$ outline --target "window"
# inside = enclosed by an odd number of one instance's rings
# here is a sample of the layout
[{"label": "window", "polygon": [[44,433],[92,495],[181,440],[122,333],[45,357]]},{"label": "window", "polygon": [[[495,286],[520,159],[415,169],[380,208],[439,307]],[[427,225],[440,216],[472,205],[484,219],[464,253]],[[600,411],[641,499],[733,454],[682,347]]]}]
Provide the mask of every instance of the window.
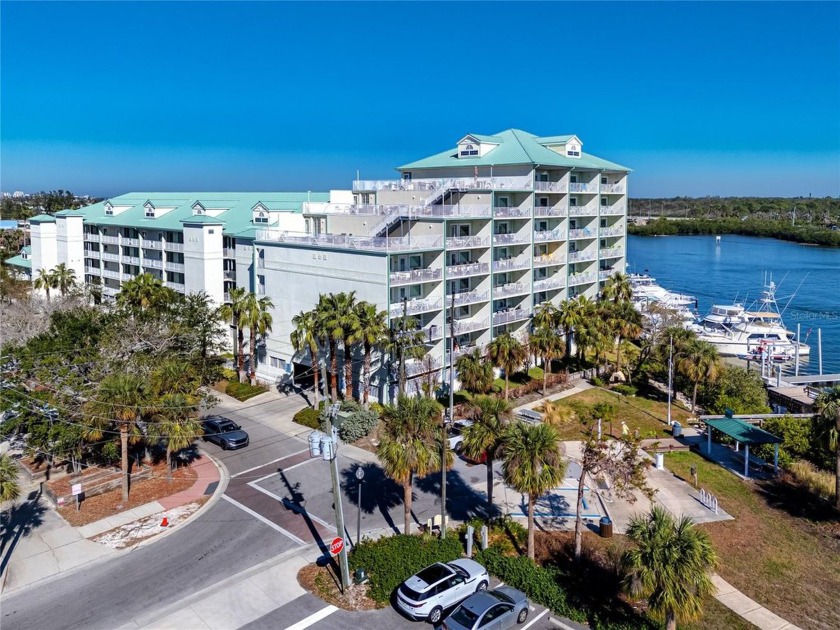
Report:
[{"label": "window", "polygon": [[569,226],[571,230],[577,229],[577,220],[575,219],[570,219],[570,224]]},{"label": "window", "polygon": [[544,220],[539,220],[541,221],[537,221],[537,227],[536,231],[540,232],[547,231],[548,231],[548,221]]},{"label": "window", "polygon": [[606,228],[607,226],[607,219],[605,218],[601,218],[600,221],[600,227],[602,228]]},{"label": "window", "polygon": [[264,212],[257,212],[254,217],[254,223],[268,224],[269,220],[268,215]]},{"label": "window", "polygon": [[456,312],[456,319],[469,318],[471,315],[470,306],[458,306]]},{"label": "window", "polygon": [[538,197],[537,201],[539,207],[548,207],[549,205],[549,199],[546,197]]},{"label": "window", "polygon": [[600,248],[602,249],[607,248],[607,244],[606,239],[600,239]]},{"label": "window", "polygon": [[412,173],[408,171],[407,172],[403,172],[403,173],[402,177],[403,181],[409,181],[409,183],[412,179]]},{"label": "window", "polygon": [[607,198],[602,196],[600,199],[600,203],[601,207],[607,207],[608,205],[608,200]]},{"label": "window", "polygon": [[580,147],[577,145],[571,144],[567,146],[566,152],[567,156],[574,157],[580,157]]},{"label": "window", "polygon": [[506,222],[496,222],[496,229],[495,234],[509,234],[509,224]]},{"label": "window", "polygon": [[265,295],[265,276],[263,275],[259,275],[257,276],[258,284],[258,295]]},{"label": "window", "polygon": [[608,183],[608,179],[606,176],[602,176],[600,180],[601,185],[607,185]]},{"label": "window", "polygon": [[450,252],[450,264],[453,265],[469,264],[471,262],[470,253],[469,251]]},{"label": "window", "polygon": [[422,268],[422,256],[418,255],[411,255],[409,258],[409,269],[413,270]]},{"label": "window", "polygon": [[311,232],[311,228],[310,219],[306,218],[305,221],[305,234],[310,234]]},{"label": "window", "polygon": [[471,228],[470,224],[455,224],[451,226],[450,232],[452,237],[466,237],[470,236],[471,232]]},{"label": "window", "polygon": [[464,157],[477,156],[479,153],[478,149],[472,144],[462,145],[460,152],[460,157]]},{"label": "window", "polygon": [[277,369],[281,369],[285,370],[285,361],[277,357],[270,356],[269,359],[271,367]]},{"label": "window", "polygon": [[208,231],[208,234],[212,234],[211,235],[215,233],[215,229],[214,228],[210,228]]},{"label": "window", "polygon": [[577,175],[575,173],[571,173],[573,174],[570,174],[570,183],[577,183],[578,181]]},{"label": "window", "polygon": [[148,218],[154,218],[155,216],[155,212],[153,207],[149,206],[148,205],[145,209],[145,217]]},{"label": "window", "polygon": [[569,198],[569,203],[570,207],[577,207],[578,203],[578,198],[573,196]]},{"label": "window", "polygon": [[496,207],[506,208],[510,207],[510,198],[506,196],[500,196],[497,200]]}]

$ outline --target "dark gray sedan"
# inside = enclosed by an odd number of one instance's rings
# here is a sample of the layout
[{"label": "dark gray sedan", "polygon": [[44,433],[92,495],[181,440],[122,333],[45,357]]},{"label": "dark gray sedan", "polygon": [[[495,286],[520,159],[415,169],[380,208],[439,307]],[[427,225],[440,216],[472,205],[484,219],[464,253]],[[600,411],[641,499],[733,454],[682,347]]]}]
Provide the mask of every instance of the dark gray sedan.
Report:
[{"label": "dark gray sedan", "polygon": [[249,443],[249,436],[241,427],[229,419],[219,416],[209,416],[202,421],[202,425],[204,433],[203,439],[216,444],[225,450],[231,450],[246,447]]},{"label": "dark gray sedan", "polygon": [[527,621],[529,610],[529,601],[523,592],[508,586],[502,586],[493,590],[475,593],[465,600],[445,619],[440,628],[444,630],[504,630]]}]

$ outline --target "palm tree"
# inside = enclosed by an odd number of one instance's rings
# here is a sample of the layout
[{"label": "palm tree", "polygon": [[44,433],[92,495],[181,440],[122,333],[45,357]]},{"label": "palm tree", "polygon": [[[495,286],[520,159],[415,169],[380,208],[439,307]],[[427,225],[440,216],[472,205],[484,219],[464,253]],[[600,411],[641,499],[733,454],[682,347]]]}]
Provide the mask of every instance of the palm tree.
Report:
[{"label": "palm tree", "polygon": [[596,319],[596,304],[586,296],[577,296],[575,300],[579,314],[579,322],[575,330],[575,334],[576,352],[578,363],[582,364],[586,357],[586,353],[589,346],[595,343],[597,324],[594,323]]},{"label": "palm tree", "polygon": [[353,398],[353,339],[360,334],[358,315],[356,311],[357,302],[354,291],[347,293],[343,292],[337,295],[338,318],[341,331],[341,339],[344,351],[344,395],[346,399]]},{"label": "palm tree", "polygon": [[571,357],[571,337],[572,333],[582,322],[583,313],[578,299],[565,300],[558,309],[557,322],[564,332],[566,346],[565,353],[565,360],[567,368]]},{"label": "palm tree", "polygon": [[314,309],[310,311],[303,311],[292,318],[292,323],[295,328],[290,335],[291,342],[296,352],[301,352],[308,351],[310,355],[310,361],[312,368],[314,379],[314,408],[319,409],[319,372],[318,357],[319,351],[318,338],[317,315]]},{"label": "palm tree", "polygon": [[333,402],[338,398],[338,366],[337,345],[343,338],[343,329],[341,324],[340,305],[336,294],[320,294],[316,311],[318,328],[321,332],[319,336],[327,341],[328,349],[328,359],[330,379],[329,388]]},{"label": "palm tree", "polygon": [[191,398],[191,403],[196,403],[196,393],[201,383],[190,363],[176,359],[171,359],[163,362],[152,372],[149,382],[153,394],[159,396],[170,394],[180,394]]},{"label": "palm tree", "polygon": [[607,300],[611,300],[615,303],[630,302],[632,295],[632,287],[629,278],[626,274],[620,272],[616,272],[609,277],[606,282],[603,291],[603,298]]},{"label": "palm tree", "polygon": [[138,423],[151,402],[151,397],[144,379],[134,374],[122,372],[108,375],[100,384],[95,398],[86,405],[90,423],[89,437],[94,440],[100,440],[111,424],[116,424],[119,432],[121,445],[122,492],[122,501],[127,503],[129,492],[128,452],[129,437],[134,433]]},{"label": "palm tree", "polygon": [[167,479],[171,482],[173,467],[172,453],[188,447],[200,432],[201,425],[193,415],[196,409],[187,396],[180,393],[169,393],[160,398],[157,413],[151,417],[156,423],[158,434],[166,440]]},{"label": "palm tree", "polygon": [[494,396],[476,396],[470,406],[473,413],[473,422],[463,429],[463,450],[467,457],[474,460],[479,460],[484,456],[487,470],[487,514],[488,520],[493,514],[493,467],[494,459],[501,445],[511,419],[511,407],[509,403]]},{"label": "palm tree", "polygon": [[458,378],[465,389],[473,393],[485,394],[492,391],[494,382],[493,367],[491,363],[483,356],[477,347],[472,352],[463,354],[455,360],[455,368],[458,374]]},{"label": "palm tree", "polygon": [[719,355],[716,348],[708,342],[698,340],[694,340],[685,347],[677,364],[677,368],[693,383],[692,404],[692,412],[695,412],[697,392],[700,380],[705,379],[708,383],[716,380],[721,368]]},{"label": "palm tree", "polygon": [[161,280],[148,273],[143,273],[122,284],[121,291],[117,295],[117,302],[118,306],[142,313],[150,309],[161,309],[171,304],[176,294],[170,289],[164,286]]},{"label": "palm tree", "polygon": [[547,376],[551,370],[551,362],[563,353],[565,348],[565,344],[559,335],[553,329],[546,326],[538,326],[529,339],[529,344],[532,350],[542,358],[544,379],[543,380],[543,393],[545,396],[547,385]]},{"label": "palm tree", "polygon": [[676,630],[677,620],[690,621],[701,617],[703,600],[715,592],[709,575],[717,563],[716,555],[707,533],[696,528],[689,517],[682,517],[678,523],[663,507],[654,506],[649,514],[632,518],[626,535],[637,547],[624,553],[623,562],[626,572],[623,582],[624,589],[633,596],[647,598],[649,611],[664,618],[667,630]]},{"label": "palm tree", "polygon": [[557,329],[559,317],[559,310],[551,301],[546,301],[539,304],[536,309],[533,320],[533,325],[537,328],[547,328],[550,330]]},{"label": "palm tree", "polygon": [[554,427],[546,424],[533,424],[517,421],[512,423],[503,440],[501,450],[504,462],[503,469],[506,483],[519,492],[528,495],[528,557],[533,560],[535,556],[534,539],[534,512],[536,501],[550,489],[559,485],[565,476],[566,464],[560,453],[560,435]]},{"label": "palm tree", "polygon": [[614,334],[615,339],[616,357],[616,370],[618,373],[621,369],[621,345],[623,340],[628,339],[637,339],[641,334],[643,329],[642,326],[641,315],[629,301],[623,301],[619,302],[614,302],[608,311],[608,320],[609,326]]},{"label": "palm tree", "polygon": [[820,393],[815,402],[815,408],[817,415],[816,431],[818,436],[822,437],[823,441],[831,449],[835,451],[835,507],[840,511],[840,384]]},{"label": "palm tree", "polygon": [[246,299],[244,307],[243,320],[250,333],[249,341],[250,361],[250,382],[252,386],[256,385],[257,351],[257,336],[263,338],[272,330],[273,318],[270,311],[274,306],[269,297],[257,298],[256,294],[250,293]]},{"label": "palm tree", "polygon": [[356,305],[356,314],[357,327],[350,337],[350,343],[362,343],[364,353],[363,372],[363,404],[367,407],[369,400],[371,378],[370,373],[372,348],[384,345],[388,338],[387,311],[378,311],[376,305],[363,301]]},{"label": "palm tree", "polygon": [[505,373],[505,400],[509,399],[509,380],[510,374],[514,372],[524,364],[528,357],[528,349],[508,332],[503,332],[490,342],[487,348],[489,357],[493,364],[503,369]]},{"label": "palm tree", "polygon": [[[411,512],[413,481],[415,476],[423,477],[441,469],[441,441],[444,437],[441,419],[441,407],[435,400],[425,397],[409,397],[400,395],[396,405],[385,405],[383,415],[385,422],[381,440],[377,448],[377,454],[382,464],[385,474],[403,487],[404,497],[404,534],[411,534]],[[446,466],[451,465],[452,457],[451,451],[447,450]]]},{"label": "palm tree", "polygon": [[46,294],[47,302],[50,303],[50,289],[56,288],[55,278],[53,274],[45,268],[40,268],[38,276],[34,282],[34,287],[37,289],[43,289]]},{"label": "palm tree", "polygon": [[230,303],[226,304],[221,307],[221,317],[230,323],[235,329],[235,333],[236,339],[234,351],[234,362],[237,372],[237,380],[241,382],[244,369],[244,328],[241,324],[245,310],[245,306],[248,295],[249,295],[245,288],[239,287],[234,287],[229,291]]},{"label": "palm tree", "polygon": [[77,280],[75,272],[73,269],[67,268],[65,263],[61,263],[52,271],[53,280],[62,297],[66,295],[72,288],[76,286]]},{"label": "palm tree", "polygon": [[5,453],[0,456],[0,503],[16,500],[20,495],[20,486],[18,480],[19,471],[13,460]]}]

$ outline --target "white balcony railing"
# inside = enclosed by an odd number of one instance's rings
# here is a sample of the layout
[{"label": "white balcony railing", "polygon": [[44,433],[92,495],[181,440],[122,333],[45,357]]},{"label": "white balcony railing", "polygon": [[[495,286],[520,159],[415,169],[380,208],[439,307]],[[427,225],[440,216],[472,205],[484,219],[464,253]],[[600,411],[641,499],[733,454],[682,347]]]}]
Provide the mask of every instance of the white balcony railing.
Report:
[{"label": "white balcony railing", "polygon": [[596,234],[588,228],[583,229],[569,229],[569,239],[578,239],[595,238]]},{"label": "white balcony railing", "polygon": [[119,238],[118,236],[114,236],[102,235],[100,239],[101,243],[106,244],[118,244],[119,242]]},{"label": "white balcony railing", "polygon": [[226,292],[223,296],[223,300],[225,303],[229,303],[231,302],[231,298],[230,293]]},{"label": "white balcony railing", "polygon": [[391,286],[399,286],[417,283],[439,281],[442,277],[442,269],[437,268],[433,269],[418,269],[407,271],[398,271],[390,273],[390,280]]},{"label": "white balcony railing", "polygon": [[125,238],[125,236],[122,240],[122,245],[124,246],[139,247],[140,243],[140,239],[136,238]]},{"label": "white balcony railing", "polygon": [[546,255],[534,256],[534,267],[538,268],[563,264],[566,260],[566,256],[562,254],[551,254],[553,255],[544,254]]},{"label": "white balcony railing", "polygon": [[530,309],[516,308],[514,309],[504,310],[493,313],[493,322],[494,326],[501,325],[530,318]]},{"label": "white balcony railing", "polygon": [[144,268],[159,269],[163,269],[163,261],[159,259],[150,259],[146,258],[148,259],[144,259],[142,264]]},{"label": "white balcony railing", "polygon": [[103,260],[115,262],[118,262],[120,258],[119,254],[104,252],[102,252],[100,257]]},{"label": "white balcony railing", "polygon": [[569,262],[583,262],[592,261],[596,259],[596,251],[576,251],[568,253],[568,258]]},{"label": "white balcony railing", "polygon": [[580,206],[571,206],[569,209],[569,216],[594,216],[598,214],[598,206],[595,204],[588,204]]},{"label": "white balcony railing", "polygon": [[524,244],[527,244],[531,242],[530,235],[526,233],[515,233],[511,234],[493,234],[493,241],[494,245]]},{"label": "white balcony railing", "polygon": [[224,278],[225,280],[234,281],[236,280],[236,271],[231,269],[232,270],[224,270]]},{"label": "white balcony railing", "polygon": [[442,363],[440,358],[436,358],[432,359],[414,360],[410,359],[405,361],[405,369],[406,375],[410,377],[429,372],[441,369]]},{"label": "white balcony railing", "polygon": [[472,318],[474,319],[464,319],[456,320],[454,324],[454,331],[456,335],[464,334],[475,331],[485,329],[488,327],[488,323],[486,319]]},{"label": "white balcony railing", "polygon": [[585,273],[571,274],[568,279],[568,286],[574,286],[594,282],[596,277],[594,272],[587,272]]},{"label": "white balcony railing", "polygon": [[494,298],[497,299],[508,296],[519,295],[530,292],[530,288],[528,284],[524,283],[507,283],[507,284],[496,286],[494,289]]},{"label": "white balcony railing", "polygon": [[185,293],[185,285],[181,283],[177,283],[169,281],[165,281],[164,285],[167,287],[172,289],[177,292],[181,293]]},{"label": "white balcony railing", "polygon": [[108,278],[117,279],[117,280],[121,279],[121,272],[108,269],[101,269],[101,275]]},{"label": "white balcony railing", "polygon": [[530,267],[530,257],[521,256],[517,258],[502,259],[493,261],[493,269],[494,273],[512,270],[524,269]]},{"label": "white balcony railing", "polygon": [[235,248],[223,248],[223,257],[226,258],[235,258],[236,254],[236,252]]},{"label": "white balcony railing", "polygon": [[534,209],[534,215],[537,217],[563,217],[567,216],[567,212],[565,208],[556,207],[540,206],[536,206]]},{"label": "white balcony railing", "polygon": [[184,252],[184,244],[180,243],[166,242],[164,247],[167,251],[176,252]]},{"label": "white balcony railing", "polygon": [[533,181],[529,176],[515,177],[498,177],[476,176],[475,177],[403,180],[358,180],[353,182],[353,192],[383,190],[400,191],[434,191],[455,189],[462,190],[466,189],[489,190],[533,190]]},{"label": "white balcony railing", "polygon": [[90,242],[100,242],[100,235],[98,234],[86,233],[84,235],[84,240]]},{"label": "white balcony railing", "polygon": [[495,207],[493,210],[493,216],[497,218],[529,218],[531,215],[532,209],[527,207]]},{"label": "white balcony railing", "polygon": [[563,193],[568,192],[568,186],[566,182],[551,182],[537,181],[535,184],[535,191],[540,192],[554,192]]},{"label": "white balcony railing", "polygon": [[625,206],[623,205],[600,206],[600,215],[623,215],[625,212]]},{"label": "white balcony railing", "polygon": [[[427,299],[417,299],[407,300],[405,306],[405,314],[411,316],[422,313],[441,309],[442,301],[440,298],[436,300],[425,298]],[[392,318],[400,317],[404,313],[402,301],[390,305],[389,313]]]},{"label": "white balcony railing", "polygon": [[123,272],[121,275],[121,280],[124,282],[129,281],[135,278],[135,275],[133,274]]},{"label": "white balcony railing", "polygon": [[166,267],[167,271],[175,272],[184,273],[184,263],[166,262]]},{"label": "white balcony railing", "polygon": [[87,274],[94,275],[98,276],[101,275],[101,271],[100,267],[95,267],[86,265],[85,268],[85,273]]},{"label": "white balcony railing", "polygon": [[325,234],[313,235],[291,235],[287,232],[275,229],[267,229],[257,231],[257,240],[284,243],[314,247],[337,248],[353,250],[388,252],[413,251],[439,248],[443,240],[441,236],[415,236],[409,235],[401,237],[378,237]]},{"label": "white balcony railing", "polygon": [[612,227],[605,228],[603,227],[599,229],[599,235],[602,237],[621,236],[625,233],[625,228],[623,224],[619,224]]},{"label": "white balcony railing", "polygon": [[534,291],[542,291],[560,289],[566,287],[566,278],[561,275],[563,274],[558,274],[552,277],[535,280],[533,284]]},{"label": "white balcony railing", "polygon": [[106,296],[114,297],[120,292],[120,288],[104,285],[100,285],[102,294]]},{"label": "white balcony railing", "polygon": [[127,264],[140,265],[142,260],[138,257],[134,256],[123,256],[122,261]]},{"label": "white balcony railing", "polygon": [[602,258],[618,258],[624,256],[624,249],[620,247],[613,247],[609,248],[599,249],[599,256]]},{"label": "white balcony railing", "polygon": [[576,193],[598,193],[598,183],[569,183],[569,192]]},{"label": "white balcony railing", "polygon": [[479,263],[471,263],[449,266],[446,268],[447,278],[456,278],[480,275],[485,275],[489,274],[489,263]]},{"label": "white balcony railing", "polygon": [[562,230],[557,229],[553,230],[537,231],[534,234],[534,241],[537,242],[558,241],[565,240]]},{"label": "white balcony railing", "polygon": [[[489,298],[489,292],[480,293],[476,290],[461,292],[454,294],[454,300],[455,306],[459,306],[481,302],[486,302]],[[451,298],[447,298],[446,303],[449,306]]]},{"label": "white balcony railing", "polygon": [[600,193],[619,194],[625,194],[625,188],[624,184],[600,184]]},{"label": "white balcony railing", "polygon": [[490,239],[487,237],[475,236],[467,236],[463,237],[450,237],[446,238],[446,249],[464,249],[486,247],[490,245]]},{"label": "white balcony railing", "polygon": [[598,276],[599,280],[606,280],[614,273],[613,270],[609,269],[607,270],[599,270],[598,272]]}]

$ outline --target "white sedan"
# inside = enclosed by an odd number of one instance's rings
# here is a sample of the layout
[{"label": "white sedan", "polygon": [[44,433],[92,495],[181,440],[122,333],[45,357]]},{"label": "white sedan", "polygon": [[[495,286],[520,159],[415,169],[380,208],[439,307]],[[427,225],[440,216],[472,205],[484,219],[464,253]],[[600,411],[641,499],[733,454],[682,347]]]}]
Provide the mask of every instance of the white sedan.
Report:
[{"label": "white sedan", "polygon": [[448,563],[436,563],[424,569],[404,582],[397,590],[396,604],[405,614],[414,619],[426,619],[433,624],[439,623],[445,610],[453,607],[474,593],[486,590],[489,583],[489,574],[483,566],[470,559],[459,559]]}]

